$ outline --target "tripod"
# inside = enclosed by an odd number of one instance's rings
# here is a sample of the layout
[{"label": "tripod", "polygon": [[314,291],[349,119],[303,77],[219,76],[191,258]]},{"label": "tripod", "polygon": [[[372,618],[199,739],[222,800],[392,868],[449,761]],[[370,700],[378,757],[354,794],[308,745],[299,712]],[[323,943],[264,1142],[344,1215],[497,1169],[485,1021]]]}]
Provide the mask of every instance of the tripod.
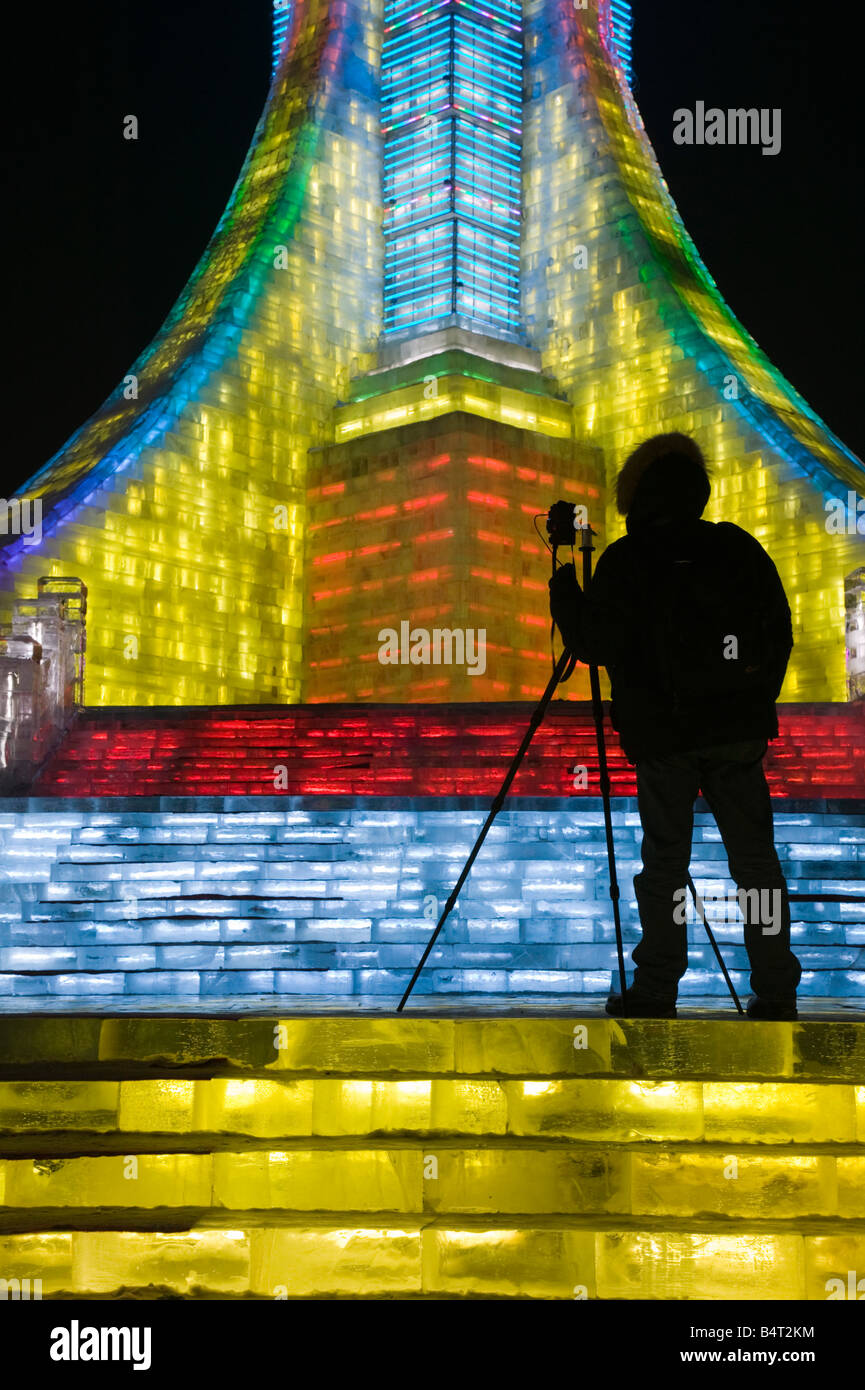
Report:
[{"label": "tripod", "polygon": [[[511,786],[560,682],[570,676],[577,658],[566,649],[556,661],[551,677],[470,854],[450,895],[396,1010],[401,1013],[407,1003],[435,943],[454,907],[464,884],[490,829],[505,801]],[[598,756],[609,872],[609,893],[613,909],[620,988],[624,1001],[627,987],[620,915],[620,893],[617,876],[612,820],[611,787],[608,769],[598,666],[590,666],[590,690]],[[688,885],[730,992],[740,1013],[744,1013],[689,873]],[[580,549],[582,556],[583,589],[586,594],[590,591],[593,547],[591,527],[581,527]],[[552,568],[556,572],[556,545],[552,546]]]}]

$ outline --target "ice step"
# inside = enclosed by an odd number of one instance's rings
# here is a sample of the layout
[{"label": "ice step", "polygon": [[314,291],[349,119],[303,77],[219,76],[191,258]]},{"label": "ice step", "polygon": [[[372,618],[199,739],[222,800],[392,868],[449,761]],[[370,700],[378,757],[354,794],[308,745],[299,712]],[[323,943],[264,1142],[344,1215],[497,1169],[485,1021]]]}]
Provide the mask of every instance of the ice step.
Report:
[{"label": "ice step", "polygon": [[6,1279],[41,1280],[41,1295],[251,1297],[826,1300],[828,1289],[865,1263],[865,1022],[786,1024],[638,1021],[553,1016],[534,1018],[42,1019],[0,1020],[0,1259]]},{"label": "ice step", "polygon": [[[156,709],[109,709],[85,711],[36,783],[39,794],[70,797],[207,794],[272,795],[275,789],[297,794],[402,795],[494,795],[527,726],[533,706],[516,704],[422,706],[330,706],[320,704],[285,708]],[[774,795],[862,796],[865,785],[865,713],[858,705],[779,706],[781,738],[771,745],[766,766]],[[555,701],[536,736],[514,790],[529,795],[574,795],[574,765],[587,769],[586,795],[598,794],[597,756],[590,710],[583,702]],[[634,795],[635,781],[613,731],[608,727],[609,758],[614,795]]]},{"label": "ice step", "polygon": [[[208,798],[175,810],[110,799],[80,807],[65,802],[9,804],[0,813],[0,1009],[24,999],[37,1008],[78,1000],[83,1007],[110,999],[151,1001],[330,996],[400,996],[484,818],[485,810],[450,802],[411,801],[375,807],[301,798],[230,801]],[[602,809],[595,798],[537,799],[508,806],[498,817],[418,986],[418,994],[605,994],[616,965]],[[793,939],[805,971],[801,992],[805,998],[857,996],[865,989],[865,803],[798,802],[776,811],[776,839],[791,891],[815,897],[793,905]],[[706,810],[696,814],[692,870],[739,990],[749,989],[741,919],[716,826]],[[634,801],[620,797],[613,812],[624,934],[629,949],[639,931],[632,879],[639,866],[640,825]],[[682,994],[724,997],[724,986],[702,929],[689,908],[692,951]]]}]

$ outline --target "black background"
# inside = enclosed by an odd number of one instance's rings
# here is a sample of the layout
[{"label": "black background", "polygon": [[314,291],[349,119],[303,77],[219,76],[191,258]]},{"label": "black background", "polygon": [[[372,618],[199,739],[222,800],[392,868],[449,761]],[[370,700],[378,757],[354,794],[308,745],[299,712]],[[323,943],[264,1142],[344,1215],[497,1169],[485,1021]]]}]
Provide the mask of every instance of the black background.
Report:
[{"label": "black background", "polygon": [[[3,91],[3,143],[6,215],[2,221],[5,317],[10,359],[4,371],[4,444],[0,490],[6,496],[28,479],[102,403],[158,329],[203,250],[229,197],[269,86],[271,18],[268,0],[149,0],[145,3],[45,1],[16,7],[14,29],[7,28]],[[863,183],[861,173],[861,51],[850,0],[819,6],[775,0],[635,0],[635,85],[638,102],[673,196],[712,276],[749,332],[835,432],[860,455],[865,453],[865,427],[860,406],[863,359]],[[773,159],[750,147],[677,147],[672,142],[673,112],[701,100],[708,105],[782,108],[782,152]],[[131,112],[140,118],[138,142],[122,140],[122,121]]]}]

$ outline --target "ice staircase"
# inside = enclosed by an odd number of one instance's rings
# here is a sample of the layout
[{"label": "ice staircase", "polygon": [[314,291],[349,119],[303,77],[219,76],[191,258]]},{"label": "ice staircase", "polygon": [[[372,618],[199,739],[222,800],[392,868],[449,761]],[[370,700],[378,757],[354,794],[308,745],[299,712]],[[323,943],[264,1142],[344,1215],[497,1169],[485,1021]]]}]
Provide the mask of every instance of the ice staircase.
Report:
[{"label": "ice staircase", "polygon": [[[351,798],[283,798],[178,801],[185,809],[160,809],[159,800],[110,798],[90,803],[61,802],[62,809],[0,809],[0,1010],[147,1008],[271,1008],[275,998],[393,1007],[403,990],[486,813],[443,798],[366,805]],[[615,955],[602,810],[595,799],[519,798],[498,820],[418,984],[418,993],[487,1002],[493,997],[551,999],[608,992]],[[779,803],[775,836],[793,893],[862,894],[865,803]],[[858,902],[794,901],[793,939],[804,968],[803,999],[865,997],[865,893]],[[697,813],[692,871],[702,893],[732,896],[707,908],[738,988],[747,994],[748,976],[740,922],[717,829],[706,809]],[[618,798],[614,820],[626,939],[638,940],[632,878],[638,867],[640,828],[634,801]],[[691,921],[691,968],[682,985],[685,996],[726,996],[701,926]]]},{"label": "ice staircase", "polygon": [[[0,1012],[73,1009],[232,1010],[273,1007],[274,999],[388,1008],[399,999],[529,720],[530,706],[315,706],[287,709],[85,711],[41,774],[31,795],[0,799]],[[480,1001],[603,995],[610,986],[615,954],[594,735],[587,706],[562,700],[549,713],[418,986],[419,994]],[[776,837],[795,901],[793,937],[805,969],[802,997],[861,1000],[865,983],[865,717],[862,706],[782,706],[782,737],[771,746],[767,770],[775,798]],[[703,806],[696,817],[693,874],[702,892],[724,898],[710,913],[740,992],[749,989],[740,920],[716,826]],[[640,834],[631,770],[611,736],[616,844],[628,945],[638,938],[632,878],[638,867]],[[725,989],[701,927],[692,922],[691,970],[682,989],[691,997],[722,998]]]},{"label": "ice staircase", "polygon": [[551,1017],[262,1018],[258,1019],[0,1018],[0,1270],[49,1298],[400,1298],[811,1300],[848,1297],[865,1272],[865,1022],[806,1022],[795,1025],[713,1020],[621,1022],[576,1012]]}]

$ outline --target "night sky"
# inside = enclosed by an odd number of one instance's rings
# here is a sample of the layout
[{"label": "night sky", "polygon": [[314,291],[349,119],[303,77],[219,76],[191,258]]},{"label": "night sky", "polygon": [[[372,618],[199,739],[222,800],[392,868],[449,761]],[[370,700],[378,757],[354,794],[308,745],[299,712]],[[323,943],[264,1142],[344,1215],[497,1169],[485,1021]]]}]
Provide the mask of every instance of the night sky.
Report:
[{"label": "night sky", "polygon": [[[16,46],[7,48],[3,97],[5,314],[11,357],[6,369],[5,444],[0,490],[7,497],[48,459],[112,391],[160,326],[196,263],[228,199],[266,96],[269,81],[271,20],[268,0],[153,0],[137,4],[91,0],[82,7],[49,1],[15,8]],[[865,455],[863,416],[863,221],[861,53],[853,38],[855,8],[842,0],[819,8],[786,0],[635,0],[635,93],[660,163],[687,226],[724,297],[755,339],[829,425],[860,456]],[[700,101],[721,107],[781,107],[783,146],[777,158],[744,147],[687,148],[673,144],[673,111]],[[129,112],[140,117],[139,141],[122,140],[122,118]]]}]

